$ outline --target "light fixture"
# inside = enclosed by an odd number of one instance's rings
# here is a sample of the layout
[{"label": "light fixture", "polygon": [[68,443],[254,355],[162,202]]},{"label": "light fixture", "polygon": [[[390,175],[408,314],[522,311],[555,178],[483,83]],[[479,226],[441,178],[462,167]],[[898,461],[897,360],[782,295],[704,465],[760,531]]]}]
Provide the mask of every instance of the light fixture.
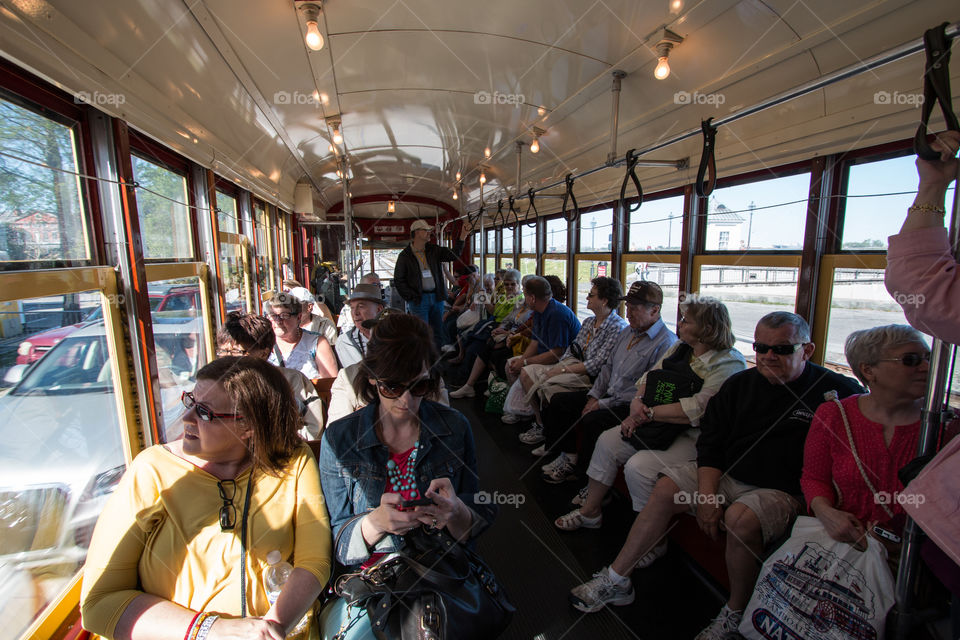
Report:
[{"label": "light fixture", "polygon": [[331,117],[327,119],[327,124],[332,132],[332,141],[334,145],[339,145],[343,143],[343,138],[341,132],[341,121],[339,117]]},{"label": "light fixture", "polygon": [[320,3],[311,3],[304,3],[300,8],[304,13],[307,30],[306,29],[305,41],[308,48],[314,51],[318,51],[322,49],[324,44],[324,39],[319,29],[318,23],[321,7]]},{"label": "light fixture", "polygon": [[327,105],[329,102],[329,95],[326,93],[319,93],[319,98],[322,104]]},{"label": "light fixture", "polygon": [[462,176],[460,171],[457,171],[455,176],[455,180],[460,181]]},{"label": "light fixture", "polygon": [[670,13],[677,14],[681,12],[683,8],[684,4],[684,0],[670,0],[669,7]]},{"label": "light fixture", "polygon": [[479,179],[479,181],[481,185],[485,184],[486,180],[485,172],[481,171]]},{"label": "light fixture", "polygon": [[539,117],[543,117],[546,113],[546,108],[542,106],[538,106],[537,113]]},{"label": "light fixture", "polygon": [[343,138],[339,128],[335,128],[333,131],[333,142],[338,145],[343,143]]},{"label": "light fixture", "polygon": [[456,190],[455,188],[452,195],[452,199],[454,200],[458,200],[458,195]]},{"label": "light fixture", "polygon": [[396,201],[390,199],[387,203],[387,210],[388,214],[392,214],[396,212]]},{"label": "light fixture", "polygon": [[539,139],[540,135],[541,137],[546,131],[538,127],[532,127],[532,133],[533,139],[530,145],[530,151],[535,154],[538,153],[540,149]]},{"label": "light fixture", "polygon": [[675,45],[683,41],[682,37],[668,29],[664,29],[661,38],[657,44],[656,49],[658,57],[658,62],[654,71],[655,78],[662,80],[667,78],[670,73],[670,67],[668,61],[669,53]]},{"label": "light fixture", "polygon": [[491,156],[491,151],[490,147],[486,147],[484,150],[484,154],[486,158],[490,158]]}]

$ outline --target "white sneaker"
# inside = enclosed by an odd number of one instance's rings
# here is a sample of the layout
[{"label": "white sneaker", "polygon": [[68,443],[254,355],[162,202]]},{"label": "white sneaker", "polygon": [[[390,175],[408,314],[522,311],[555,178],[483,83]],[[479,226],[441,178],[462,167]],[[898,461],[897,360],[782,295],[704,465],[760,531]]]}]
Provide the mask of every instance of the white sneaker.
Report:
[{"label": "white sneaker", "polygon": [[592,518],[584,516],[581,512],[580,508],[558,517],[555,521],[555,526],[560,529],[566,531],[574,531],[581,528],[597,529],[601,527],[602,523],[602,514]]},{"label": "white sneaker", "polygon": [[[586,502],[589,492],[589,485],[582,487],[578,492],[571,501],[571,504],[578,506],[583,506]],[[543,471],[546,471],[545,467]]]},{"label": "white sneaker", "polygon": [[454,391],[449,393],[449,397],[457,399],[462,398],[470,398],[475,397],[476,393],[473,387],[469,385],[465,385],[460,388]]},{"label": "white sneaker", "polygon": [[541,467],[543,472],[549,472],[556,469],[562,464],[562,460],[566,458],[566,453],[561,452],[555,459]]},{"label": "white sneaker", "polygon": [[591,580],[572,589],[569,596],[572,605],[577,609],[586,613],[597,612],[608,604],[620,606],[631,604],[635,597],[634,591],[631,583],[624,587],[618,585],[613,582],[609,575],[607,566],[598,571]]},{"label": "white sneaker", "polygon": [[641,569],[649,567],[651,565],[657,560],[666,554],[667,550],[667,542],[665,539],[643,556],[642,556],[635,566],[636,569]]},{"label": "white sneaker", "polygon": [[528,430],[520,434],[519,438],[522,443],[530,445],[535,445],[545,441],[545,437],[543,435],[543,426],[535,424]]},{"label": "white sneaker", "polygon": [[543,480],[552,484],[559,484],[568,480],[572,480],[576,478],[575,467],[570,457],[563,453],[561,453],[556,467],[543,473]]},{"label": "white sneaker", "polygon": [[519,421],[519,417],[514,414],[505,412],[501,417],[501,421],[506,424],[515,424]]},{"label": "white sneaker", "polygon": [[742,619],[742,611],[733,611],[725,604],[717,617],[712,620],[710,624],[697,635],[695,640],[733,640],[741,637],[738,631],[739,626]]},{"label": "white sneaker", "polygon": [[543,444],[533,449],[531,452],[532,455],[539,457],[547,455],[547,452],[544,444]]}]

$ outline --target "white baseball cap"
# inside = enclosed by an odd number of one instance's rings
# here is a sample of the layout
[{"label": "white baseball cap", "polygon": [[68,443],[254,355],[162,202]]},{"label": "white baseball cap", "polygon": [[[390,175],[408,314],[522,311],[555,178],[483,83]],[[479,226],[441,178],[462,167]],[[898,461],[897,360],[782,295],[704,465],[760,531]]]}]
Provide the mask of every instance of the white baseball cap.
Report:
[{"label": "white baseball cap", "polygon": [[427,230],[429,231],[433,229],[433,226],[422,220],[418,219],[412,224],[410,229],[411,233],[418,230]]}]

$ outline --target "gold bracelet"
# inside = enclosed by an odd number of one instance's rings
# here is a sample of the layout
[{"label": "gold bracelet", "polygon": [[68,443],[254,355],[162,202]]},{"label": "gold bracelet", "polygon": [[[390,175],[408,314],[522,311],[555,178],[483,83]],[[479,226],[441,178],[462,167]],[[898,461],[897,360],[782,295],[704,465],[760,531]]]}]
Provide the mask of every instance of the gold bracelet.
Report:
[{"label": "gold bracelet", "polygon": [[945,210],[943,206],[934,205],[934,204],[923,203],[921,204],[914,204],[908,208],[908,213],[915,212],[935,213],[941,215],[945,215]]}]

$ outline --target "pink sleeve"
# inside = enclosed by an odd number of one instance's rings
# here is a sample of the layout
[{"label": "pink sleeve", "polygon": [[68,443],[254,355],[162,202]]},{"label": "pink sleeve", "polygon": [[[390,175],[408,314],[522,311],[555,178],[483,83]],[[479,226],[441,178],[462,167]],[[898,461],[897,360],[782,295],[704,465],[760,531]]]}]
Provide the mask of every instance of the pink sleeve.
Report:
[{"label": "pink sleeve", "polygon": [[814,498],[823,496],[833,505],[836,501],[832,480],[832,456],[830,443],[833,438],[830,425],[835,424],[839,417],[835,405],[831,402],[824,402],[815,413],[805,442],[804,459],[801,478],[801,486],[808,509]]},{"label": "pink sleeve", "polygon": [[953,344],[960,344],[960,272],[950,250],[946,228],[926,228],[901,233],[890,237],[885,276],[886,289],[901,306],[910,324],[921,331],[933,335]]}]

